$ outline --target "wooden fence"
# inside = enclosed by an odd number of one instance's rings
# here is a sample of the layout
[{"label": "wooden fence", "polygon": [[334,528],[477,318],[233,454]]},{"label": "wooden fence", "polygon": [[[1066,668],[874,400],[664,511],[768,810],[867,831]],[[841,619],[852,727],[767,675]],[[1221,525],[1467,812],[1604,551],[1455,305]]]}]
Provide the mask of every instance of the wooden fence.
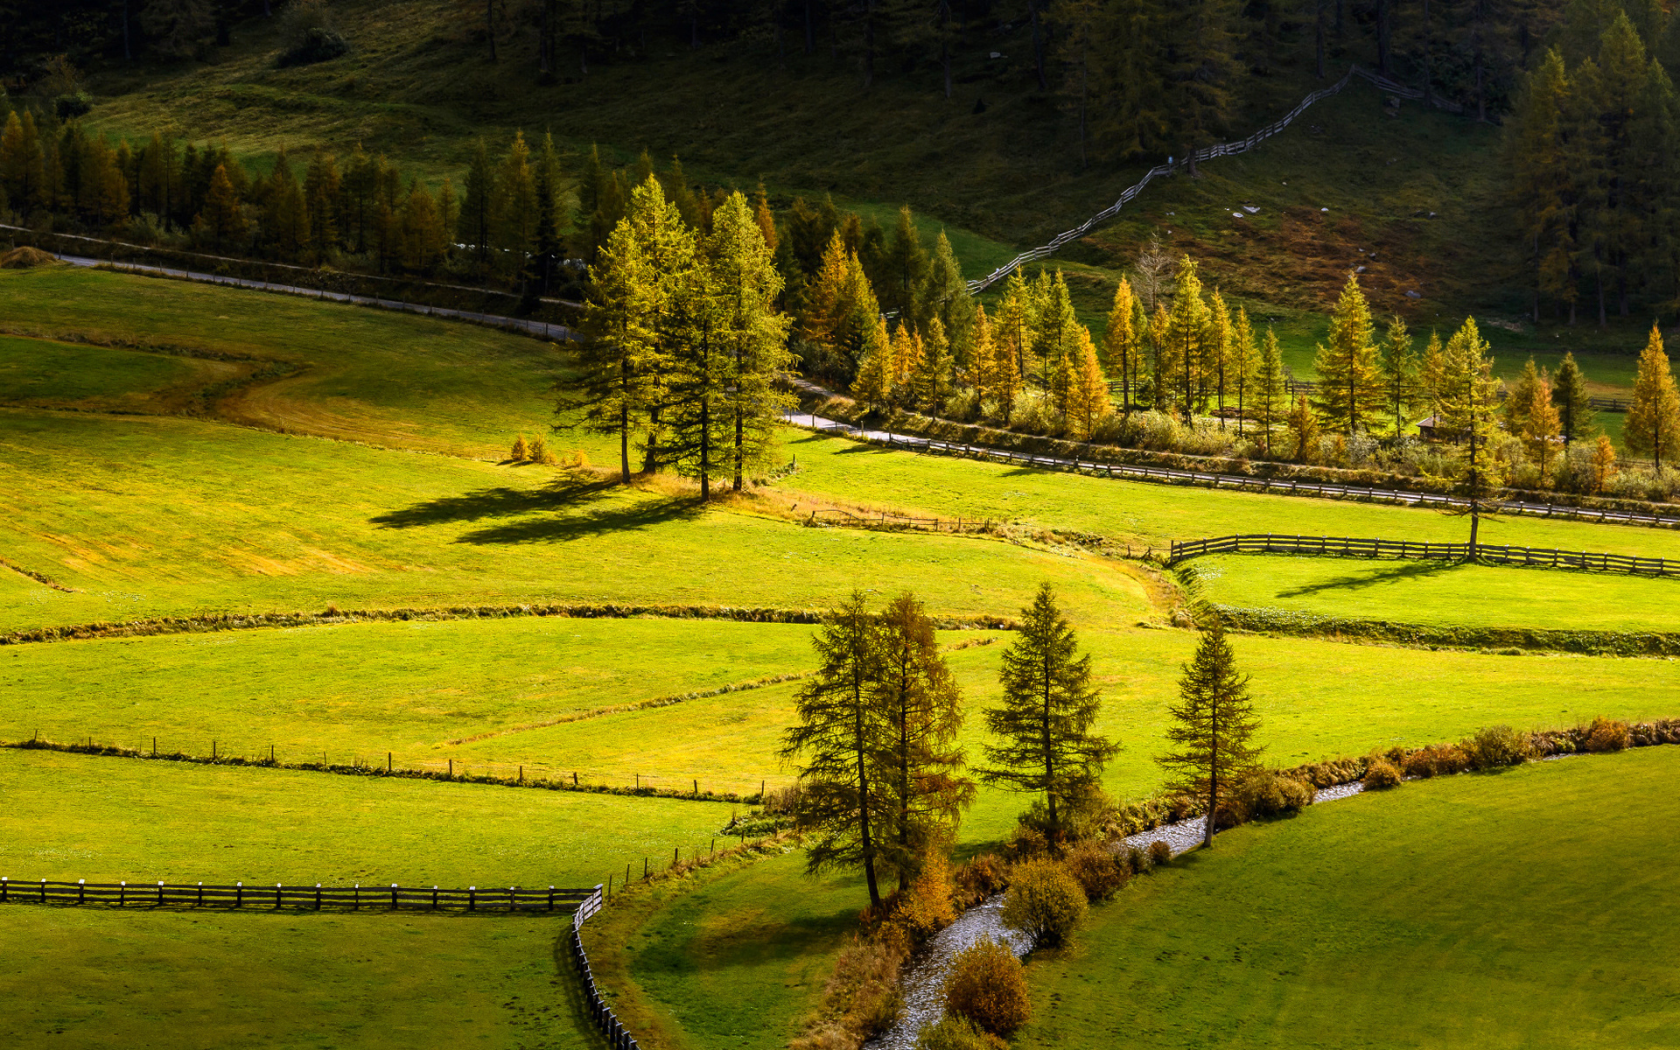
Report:
[{"label": "wooden fence", "polygon": [[1656,576],[1680,576],[1680,560],[1504,545],[1424,542],[1336,537],[1289,536],[1269,534],[1244,534],[1172,543],[1168,563],[1173,565],[1193,557],[1217,554],[1302,554],[1320,556],[1458,561],[1471,560],[1493,564],[1575,569]]},{"label": "wooden fence", "polygon": [[[984,277],[968,282],[970,293],[978,293],[1003,279],[1022,265],[1048,257],[1070,242],[1084,236],[1097,225],[1114,217],[1128,203],[1141,193],[1154,178],[1166,176],[1193,161],[1197,163],[1246,152],[1287,128],[1310,107],[1317,102],[1340,93],[1357,77],[1365,79],[1381,89],[1400,97],[1416,100],[1424,98],[1424,93],[1377,73],[1352,65],[1347,73],[1337,82],[1308,95],[1283,118],[1237,142],[1223,143],[1197,150],[1183,160],[1157,166],[1149,170],[1139,182],[1127,188],[1114,203],[1076,227],[1061,233],[1046,244],[1022,253]],[[1438,98],[1430,98],[1431,104],[1452,112],[1461,112],[1463,108]]]},{"label": "wooden fence", "polygon": [[0,876],[0,903],[137,907],[250,908],[254,909],[509,912],[569,912],[579,908],[600,890],[548,887],[539,889],[475,887],[463,889],[432,887],[403,887],[397,884],[337,886],[273,883],[207,885],[203,883],[127,882],[106,883],[37,881],[16,881]]},{"label": "wooden fence", "polygon": [[581,936],[584,922],[595,914],[602,906],[601,886],[597,886],[593,895],[581,904],[574,913],[570,942],[573,955],[584,988],[586,1005],[593,1021],[602,1032],[613,1050],[638,1050],[639,1043],[625,1028],[602,997],[594,979],[591,966]]},{"label": "wooden fence", "polygon": [[832,508],[813,511],[807,520],[807,524],[819,524],[829,521],[852,527],[912,528],[925,530],[958,532],[980,528],[988,524],[989,519],[969,518],[925,518],[886,512],[864,513]]},{"label": "wooden fence", "polygon": [[[860,441],[921,453],[961,456],[1040,469],[1068,471],[1113,479],[1145,480],[1258,493],[1294,495],[1400,506],[1445,509],[1467,507],[1465,499],[1451,495],[1302,480],[1255,477],[1063,457],[1046,456],[929,438],[869,432],[848,424],[825,422],[812,425],[819,432],[841,433]],[[1680,518],[1632,511],[1574,507],[1561,504],[1507,500],[1494,505],[1487,513],[1611,524],[1622,524],[1661,528],[1680,528]],[[1116,449],[1085,443],[1085,447],[1112,453]]]}]

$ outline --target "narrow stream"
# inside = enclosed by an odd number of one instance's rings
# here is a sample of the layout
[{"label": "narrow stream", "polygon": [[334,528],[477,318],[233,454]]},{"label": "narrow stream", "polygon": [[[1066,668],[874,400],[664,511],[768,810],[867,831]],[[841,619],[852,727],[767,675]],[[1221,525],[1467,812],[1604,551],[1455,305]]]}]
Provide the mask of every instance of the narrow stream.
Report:
[{"label": "narrow stream", "polygon": [[[956,921],[934,936],[903,979],[903,1009],[895,1026],[865,1046],[867,1050],[914,1050],[921,1031],[944,1016],[943,987],[957,954],[973,944],[987,938],[1007,944],[1023,957],[1034,947],[1028,935],[1003,925],[1000,917],[1005,894],[999,894],[964,912]],[[1175,856],[1202,843],[1205,818],[1198,817],[1127,836],[1116,848],[1147,848],[1155,841],[1165,841]],[[1316,791],[1314,804],[1345,798],[1362,791],[1362,785],[1356,782]]]}]

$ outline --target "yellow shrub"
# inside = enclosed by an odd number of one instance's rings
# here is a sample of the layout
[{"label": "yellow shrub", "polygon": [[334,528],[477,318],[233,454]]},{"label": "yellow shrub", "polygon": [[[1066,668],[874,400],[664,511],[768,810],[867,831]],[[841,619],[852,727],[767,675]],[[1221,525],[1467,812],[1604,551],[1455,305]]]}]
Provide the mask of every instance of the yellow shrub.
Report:
[{"label": "yellow shrub", "polygon": [[987,938],[959,953],[945,987],[946,1006],[954,1014],[970,1019],[986,1030],[1001,1035],[1014,1031],[1031,1017],[1031,1008],[1022,965],[1011,949]]}]

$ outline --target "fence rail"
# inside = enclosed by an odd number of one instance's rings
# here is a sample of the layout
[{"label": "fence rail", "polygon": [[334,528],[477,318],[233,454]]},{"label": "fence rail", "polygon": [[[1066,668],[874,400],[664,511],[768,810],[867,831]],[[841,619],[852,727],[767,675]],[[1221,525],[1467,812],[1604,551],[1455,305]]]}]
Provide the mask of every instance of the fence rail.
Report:
[{"label": "fence rail", "polygon": [[119,907],[206,907],[317,910],[409,910],[489,912],[568,912],[581,908],[597,890],[571,888],[469,887],[465,889],[390,885],[325,886],[321,884],[243,883],[228,885],[195,883],[141,882],[91,883],[87,882],[19,881],[0,876],[0,903],[66,905],[103,905]]},{"label": "fence rail", "polygon": [[592,896],[583,902],[574,913],[570,941],[571,948],[584,988],[586,1005],[592,1020],[602,1032],[613,1050],[639,1050],[639,1043],[622,1024],[602,996],[593,976],[591,965],[581,937],[584,922],[598,912],[602,905],[601,887],[597,885]]},{"label": "fence rail", "polygon": [[[1127,188],[1114,203],[1076,227],[1059,234],[1048,243],[1022,253],[985,277],[967,282],[970,292],[978,293],[1006,277],[1021,266],[1049,256],[1070,242],[1084,236],[1097,225],[1114,217],[1128,203],[1141,193],[1154,178],[1170,175],[1182,164],[1204,161],[1247,152],[1288,127],[1316,102],[1338,94],[1357,77],[1367,80],[1378,87],[1400,97],[1415,100],[1423,99],[1425,94],[1382,75],[1362,68],[1355,63],[1339,81],[1308,95],[1283,118],[1237,142],[1219,144],[1194,151],[1184,161],[1158,165],[1147,172],[1139,182]],[[1429,101],[1439,108],[1454,112],[1462,112],[1461,106],[1433,97]]]},{"label": "fence rail", "polygon": [[1456,561],[1471,560],[1495,564],[1574,569],[1656,576],[1680,576],[1680,560],[1504,545],[1384,540],[1371,538],[1292,536],[1268,534],[1242,534],[1171,543],[1168,564],[1175,564],[1191,558],[1217,554],[1301,554],[1322,556]]},{"label": "fence rail", "polygon": [[843,509],[826,508],[813,511],[807,520],[809,524],[818,524],[830,520],[837,520],[845,525],[895,527],[957,532],[979,528],[987,524],[990,519],[972,518],[960,518],[918,517],[882,511],[871,513],[855,512]]},{"label": "fence rail", "polygon": [[[879,445],[921,453],[959,456],[1033,468],[1073,472],[1112,479],[1139,480],[1202,486],[1220,490],[1289,495],[1446,510],[1468,507],[1466,499],[1452,495],[1302,480],[1265,478],[1070,457],[1047,456],[930,438],[873,431],[812,416],[788,416],[790,423]],[[1512,499],[1488,507],[1486,512],[1603,524],[1620,524],[1659,528],[1680,528],[1680,518],[1627,510],[1589,508]]]}]

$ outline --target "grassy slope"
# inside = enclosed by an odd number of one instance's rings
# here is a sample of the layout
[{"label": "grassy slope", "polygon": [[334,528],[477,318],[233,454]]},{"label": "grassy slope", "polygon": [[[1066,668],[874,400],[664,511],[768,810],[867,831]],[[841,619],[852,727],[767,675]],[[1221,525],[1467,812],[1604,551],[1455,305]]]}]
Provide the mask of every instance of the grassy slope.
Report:
[{"label": "grassy slope", "polygon": [[523,918],[483,920],[427,916],[283,915],[9,908],[0,936],[0,990],[7,1030],[16,1045],[80,1048],[211,1048],[259,1045],[278,1048],[335,1046],[424,1048],[469,1045],[491,1048],[567,1048],[599,1045],[588,1028],[560,941],[565,921]]},{"label": "grassy slope", "polygon": [[[974,517],[1097,533],[1118,541],[1163,548],[1169,541],[1249,532],[1464,541],[1468,532],[1467,520],[1428,510],[1092,478],[984,462],[916,455],[806,433],[786,445],[801,469],[782,486],[842,500],[881,503],[946,517]],[[1482,524],[1482,542],[1647,555],[1680,556],[1680,532],[1513,517]],[[1565,577],[1548,578],[1548,586],[1567,586]]]},{"label": "grassy slope", "polygon": [[1015,1041],[1020,1047],[1098,1048],[1139,1033],[1162,1047],[1367,1046],[1371,1047],[1674,1046],[1680,1023],[1680,985],[1672,968],[1657,964],[1680,950],[1678,928],[1655,918],[1679,905],[1669,829],[1680,814],[1671,785],[1680,765],[1680,749],[1664,749],[1530,766],[1494,777],[1472,776],[1409,785],[1390,795],[1357,798],[1309,810],[1293,821],[1245,828],[1224,836],[1215,851],[1196,855],[1134,885],[1093,915],[1092,927],[1065,953],[1044,956],[1029,967],[1036,1017]]},{"label": "grassy slope", "polygon": [[249,768],[195,766],[6,749],[0,752],[4,805],[0,818],[0,871],[13,879],[266,882],[346,884],[590,886],[643,861],[706,848],[733,809],[727,804],[331,775]]},{"label": "grassy slope", "polygon": [[1244,556],[1199,560],[1191,568],[1206,583],[1208,596],[1222,604],[1381,620],[1455,626],[1535,627],[1558,630],[1673,631],[1680,628],[1675,602],[1680,590],[1671,580],[1617,575],[1434,562],[1368,561],[1334,558]]}]

